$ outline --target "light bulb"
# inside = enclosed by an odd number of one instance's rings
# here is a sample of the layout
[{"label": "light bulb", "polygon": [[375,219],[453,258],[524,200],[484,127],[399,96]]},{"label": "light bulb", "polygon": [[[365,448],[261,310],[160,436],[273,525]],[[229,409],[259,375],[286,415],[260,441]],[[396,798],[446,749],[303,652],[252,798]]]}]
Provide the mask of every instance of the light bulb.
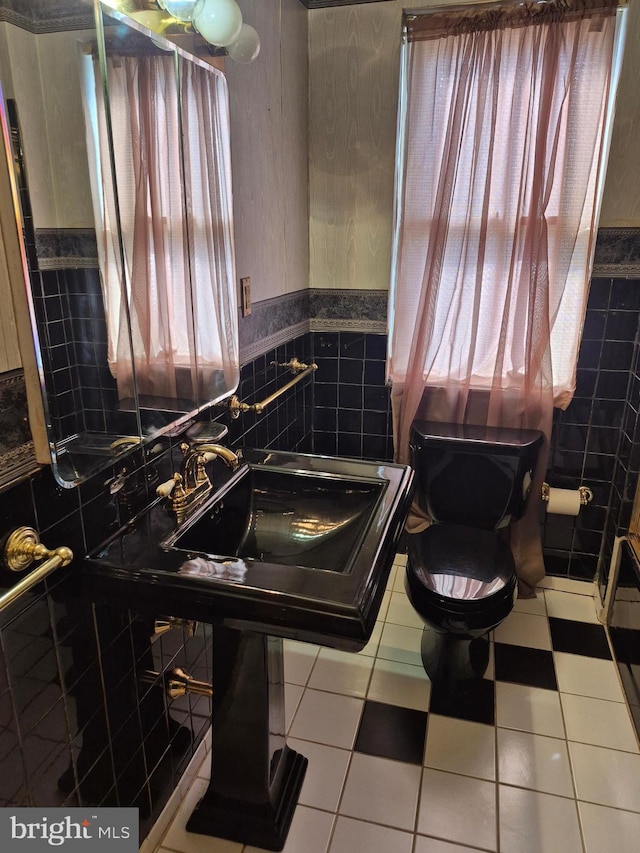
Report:
[{"label": "light bulb", "polygon": [[241,10],[235,0],[198,0],[192,14],[192,22],[197,31],[210,43],[216,46],[226,47],[232,43],[238,38],[243,23]]},{"label": "light bulb", "polygon": [[260,51],[260,40],[258,32],[252,26],[243,23],[238,38],[227,47],[227,54],[234,60],[241,63],[250,63],[257,57]]}]

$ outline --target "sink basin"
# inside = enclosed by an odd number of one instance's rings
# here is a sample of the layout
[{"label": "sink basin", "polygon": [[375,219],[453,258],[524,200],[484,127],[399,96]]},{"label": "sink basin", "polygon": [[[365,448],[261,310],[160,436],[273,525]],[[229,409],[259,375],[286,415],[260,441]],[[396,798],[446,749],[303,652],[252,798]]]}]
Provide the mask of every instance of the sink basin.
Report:
[{"label": "sink basin", "polygon": [[174,516],[159,500],[88,558],[87,582],[126,604],[207,622],[221,621],[227,626],[309,641],[355,651],[365,646],[373,628],[410,500],[412,473],[408,466],[265,450],[244,450],[242,466],[221,487],[177,527]]},{"label": "sink basin", "polygon": [[234,556],[272,563],[338,572],[350,571],[377,504],[387,484],[383,481],[314,474],[303,470],[290,471],[258,466],[244,465],[229,485],[194,518],[187,521],[184,529],[171,536],[165,544],[185,551],[203,553],[215,557]]}]

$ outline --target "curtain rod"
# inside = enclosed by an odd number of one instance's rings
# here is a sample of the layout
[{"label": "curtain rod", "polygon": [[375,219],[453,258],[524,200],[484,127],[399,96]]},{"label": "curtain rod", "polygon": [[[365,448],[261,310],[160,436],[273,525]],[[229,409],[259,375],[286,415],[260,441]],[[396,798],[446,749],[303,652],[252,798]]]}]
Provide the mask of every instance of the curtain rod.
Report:
[{"label": "curtain rod", "polygon": [[[471,0],[471,2],[452,5],[441,5],[418,8],[403,8],[403,16],[408,18],[415,17],[425,17],[433,15],[441,15],[472,10],[477,11],[487,10],[513,6],[551,5],[555,0]],[[610,5],[622,7],[627,6],[628,0],[615,0]]]}]

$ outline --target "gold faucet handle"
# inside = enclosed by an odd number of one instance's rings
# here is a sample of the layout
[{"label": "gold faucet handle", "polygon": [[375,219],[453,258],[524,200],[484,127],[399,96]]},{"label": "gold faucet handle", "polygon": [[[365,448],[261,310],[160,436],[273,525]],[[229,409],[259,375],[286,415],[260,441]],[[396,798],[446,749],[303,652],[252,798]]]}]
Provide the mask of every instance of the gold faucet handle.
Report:
[{"label": "gold faucet handle", "polygon": [[196,468],[196,486],[206,485],[211,487],[211,481],[205,467],[206,463],[214,459],[216,455],[204,453],[206,454],[199,454],[197,459]]},{"label": "gold faucet handle", "polygon": [[172,478],[161,484],[157,486],[156,491],[157,496],[164,498],[168,498],[172,493],[177,483],[177,477],[181,478],[179,474],[174,474]]}]

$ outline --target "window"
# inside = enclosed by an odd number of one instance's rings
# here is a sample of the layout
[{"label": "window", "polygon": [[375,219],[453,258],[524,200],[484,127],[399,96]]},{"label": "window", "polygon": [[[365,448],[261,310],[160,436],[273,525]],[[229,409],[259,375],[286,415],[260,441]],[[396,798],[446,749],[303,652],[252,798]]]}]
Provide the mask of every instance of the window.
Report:
[{"label": "window", "polygon": [[[407,16],[403,49],[388,375],[395,387],[414,381],[425,387],[459,386],[526,395],[532,384],[551,388],[555,405],[567,406],[573,392],[577,354],[586,303],[612,103],[619,63],[622,27],[617,27],[614,6],[578,3],[495,7]],[[414,394],[413,418],[421,395]]]}]

